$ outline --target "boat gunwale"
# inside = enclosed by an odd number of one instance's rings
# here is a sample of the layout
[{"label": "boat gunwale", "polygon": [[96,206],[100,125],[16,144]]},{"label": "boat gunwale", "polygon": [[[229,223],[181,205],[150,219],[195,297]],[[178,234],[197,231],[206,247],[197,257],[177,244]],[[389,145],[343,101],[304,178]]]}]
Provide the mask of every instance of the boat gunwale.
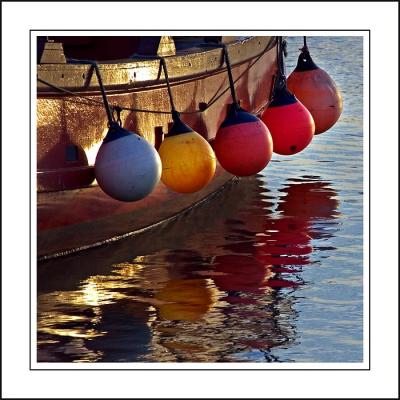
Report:
[{"label": "boat gunwale", "polygon": [[[108,92],[112,93],[138,91],[145,89],[155,89],[164,87],[166,82],[161,70],[159,56],[148,58],[121,60],[115,60],[108,62],[98,62],[99,68],[102,73],[103,83]],[[220,73],[226,70],[226,65],[223,59],[223,50],[220,45],[215,47],[208,46],[195,53],[181,54],[166,57],[169,63],[169,78],[172,84],[181,84]],[[64,88],[72,91],[77,94],[96,94],[100,93],[98,82],[89,64],[37,64],[37,78],[48,82],[62,90]],[[232,67],[236,67],[263,55],[272,49],[275,45],[275,36],[255,36],[227,44],[229,50]],[[60,97],[68,95],[37,80],[37,97]],[[133,79],[126,77],[121,81],[121,77],[116,75],[126,74],[131,75],[129,71],[142,69],[156,71],[152,79],[141,79],[134,75]],[[256,48],[243,56],[240,51],[244,45],[249,49]],[[212,57],[217,65],[209,67],[208,62]],[[240,45],[239,51],[233,51]],[[262,45],[262,52],[257,48]],[[81,83],[78,86],[78,79]],[[196,63],[201,65],[196,67]]]}]

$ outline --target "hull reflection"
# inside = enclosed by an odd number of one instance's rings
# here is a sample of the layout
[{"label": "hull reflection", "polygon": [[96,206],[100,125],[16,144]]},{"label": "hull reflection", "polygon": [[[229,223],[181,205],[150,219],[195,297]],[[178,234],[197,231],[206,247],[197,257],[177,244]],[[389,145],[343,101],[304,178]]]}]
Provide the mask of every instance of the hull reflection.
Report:
[{"label": "hull reflection", "polygon": [[[294,293],[305,284],[301,277],[303,268],[319,266],[313,259],[314,241],[334,236],[338,204],[336,193],[329,183],[316,179],[303,178],[300,182],[286,181],[275,200],[260,177],[246,179],[230,184],[226,190],[198,209],[193,210],[154,234],[150,233],[78,256],[44,262],[38,265],[38,361],[111,362],[216,362],[247,361],[282,362],[273,350],[295,344],[297,339],[296,327],[297,315]],[[324,229],[324,223],[331,225],[329,230]]]}]

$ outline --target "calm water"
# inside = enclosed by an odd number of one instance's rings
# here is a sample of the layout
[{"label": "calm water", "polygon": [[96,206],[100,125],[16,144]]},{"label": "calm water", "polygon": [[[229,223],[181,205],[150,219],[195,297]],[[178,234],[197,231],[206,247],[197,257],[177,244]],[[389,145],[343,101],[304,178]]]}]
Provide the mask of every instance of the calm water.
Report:
[{"label": "calm water", "polygon": [[[344,109],[341,119],[330,131],[315,137],[311,146],[295,157],[274,156],[270,165],[259,175],[230,183],[227,188],[203,205],[156,232],[77,255],[40,264],[38,268],[38,361],[63,362],[168,362],[187,361],[200,362],[233,361],[258,362],[363,362],[363,188],[362,75],[362,37],[320,37],[308,39],[314,61],[331,75],[342,90]],[[287,72],[291,72],[296,62],[302,37],[288,39]]]}]

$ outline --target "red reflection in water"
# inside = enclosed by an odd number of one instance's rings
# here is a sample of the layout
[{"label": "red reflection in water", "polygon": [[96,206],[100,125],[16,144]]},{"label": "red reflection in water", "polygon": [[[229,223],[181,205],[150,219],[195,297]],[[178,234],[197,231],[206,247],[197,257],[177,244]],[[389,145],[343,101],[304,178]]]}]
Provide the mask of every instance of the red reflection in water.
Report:
[{"label": "red reflection in water", "polygon": [[278,206],[277,210],[282,212],[283,215],[289,216],[293,216],[307,220],[315,218],[332,218],[338,215],[337,209],[340,202],[335,198],[337,195],[336,191],[330,187],[328,182],[318,181],[313,181],[311,182],[304,182],[296,184],[290,184],[280,191],[286,195]]},{"label": "red reflection in water", "polygon": [[264,265],[252,257],[239,255],[225,255],[221,256],[217,256],[214,263],[215,267],[215,274],[213,277],[215,283],[218,288],[224,291],[240,291],[252,293],[258,293],[263,291],[268,285],[268,280],[274,275],[269,265]]},{"label": "red reflection in water", "polygon": [[[269,197],[260,191],[251,209],[243,210],[237,219],[243,221],[243,226],[232,222],[229,239],[230,243],[222,247],[234,254],[215,257],[213,279],[218,288],[228,295],[223,299],[232,306],[232,310],[226,310],[243,334],[238,340],[239,345],[264,352],[268,361],[268,351],[281,341],[288,342],[291,336],[286,334],[277,324],[274,315],[276,308],[279,314],[286,306],[281,304],[278,292],[282,289],[294,289],[303,283],[295,275],[302,271],[303,266],[311,263],[310,257],[313,251],[312,240],[320,236],[313,221],[318,218],[332,219],[337,213],[338,202],[334,197],[337,193],[327,183],[319,181],[312,182],[292,183],[281,190],[282,195],[275,213],[267,213],[265,199]],[[265,334],[259,333],[259,321],[263,321],[264,326],[272,325],[272,330],[265,329]],[[260,305],[256,311],[246,305]],[[240,310],[233,307],[240,305]],[[263,293],[266,296],[255,296]]]},{"label": "red reflection in water", "polygon": [[[319,238],[319,233],[313,226],[314,219],[327,218],[332,218],[337,215],[338,200],[335,199],[336,193],[327,182],[317,181],[308,181],[299,183],[290,183],[281,190],[282,195],[277,208],[278,216],[271,214],[261,214],[260,210],[265,210],[265,193],[260,192],[252,206],[252,210],[243,210],[239,217],[245,224],[239,228],[232,227],[230,238],[232,242],[223,247],[235,254],[219,256],[215,258],[215,274],[213,278],[217,286],[223,291],[230,292],[261,293],[267,287],[278,289],[299,286],[299,282],[281,278],[280,273],[293,274],[300,272],[303,265],[310,264],[310,256],[313,250],[311,242],[313,238]],[[227,300],[232,301],[232,296]]]},{"label": "red reflection in water", "polygon": [[311,240],[311,236],[309,235],[310,223],[300,218],[292,217],[284,217],[277,219],[266,219],[264,225],[264,232],[257,236],[257,244],[255,257],[262,262],[274,265],[304,265],[310,263],[309,256],[312,251]]},{"label": "red reflection in water", "polygon": [[[143,240],[141,249],[138,239],[131,246],[145,254],[150,254],[137,263],[142,267],[136,271],[136,261],[123,274],[125,262],[115,268],[119,273],[110,273],[104,266],[103,290],[117,294],[110,303],[102,303],[92,309],[90,305],[85,305],[94,316],[71,321],[56,320],[50,325],[62,330],[85,326],[99,335],[82,340],[86,350],[96,355],[96,361],[137,361],[149,356],[150,361],[231,361],[237,359],[229,357],[254,348],[264,352],[266,361],[277,361],[269,351],[276,346],[287,345],[296,339],[294,296],[287,295],[284,290],[296,289],[302,282],[299,276],[305,265],[312,263],[311,254],[318,245],[313,239],[330,236],[332,232],[328,229],[337,213],[338,202],[335,191],[325,182],[308,180],[304,177],[287,184],[280,192],[279,203],[274,210],[277,195],[269,196],[268,190],[259,186],[259,180],[253,178],[243,185],[247,190],[232,195],[229,203],[226,197],[220,197],[220,203],[210,203],[206,215],[224,209],[210,228],[204,214],[192,215],[191,232],[184,220],[168,227],[168,236],[162,241],[153,234]],[[78,357],[71,354],[70,347],[77,348],[75,341],[41,331],[42,347],[61,360],[70,361]],[[128,257],[133,252],[126,241],[123,257]],[[66,311],[74,315],[76,306],[72,303]],[[64,265],[62,269],[71,275],[71,265]],[[156,250],[162,248],[169,250],[156,255]],[[84,259],[86,264],[93,264],[93,259]],[[41,318],[48,319],[48,314],[44,311]],[[48,340],[57,340],[56,344],[50,345]],[[103,254],[96,250],[97,260]],[[106,258],[101,258],[105,265],[109,264]],[[173,238],[171,245],[165,241]],[[115,247],[110,249],[115,257]]]}]

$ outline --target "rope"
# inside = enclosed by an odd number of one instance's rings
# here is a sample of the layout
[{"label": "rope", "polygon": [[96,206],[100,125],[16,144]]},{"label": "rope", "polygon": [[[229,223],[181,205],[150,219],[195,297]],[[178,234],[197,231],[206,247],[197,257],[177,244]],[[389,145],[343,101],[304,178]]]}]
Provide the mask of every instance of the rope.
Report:
[{"label": "rope", "polygon": [[170,85],[168,73],[166,64],[165,59],[161,57],[160,60],[160,62],[163,68],[164,73],[170,102],[172,113],[173,114],[177,113],[176,112],[176,109],[174,104],[173,97]]},{"label": "rope", "polygon": [[307,44],[307,37],[305,36],[303,36],[303,47],[299,49],[302,53],[309,53],[309,50]]},{"label": "rope", "polygon": [[94,69],[96,73],[97,78],[100,88],[103,100],[103,103],[106,110],[109,125],[111,125],[114,121],[113,115],[110,108],[105,90],[102,79],[101,75],[97,62],[89,60],[84,60],[68,59],[68,62],[76,64],[87,64],[91,65]]},{"label": "rope", "polygon": [[284,41],[282,37],[278,37],[277,40],[277,60],[278,74],[274,83],[274,87],[272,97],[274,97],[276,93],[277,90],[280,90],[286,87],[286,78],[285,67],[284,56],[286,56],[286,41]]},{"label": "rope", "polygon": [[231,94],[233,102],[236,106],[238,105],[233,78],[232,74],[230,61],[227,47],[224,43],[223,47],[223,51],[226,64],[227,68],[228,75],[230,86]]},{"label": "rope", "polygon": [[[55,85],[41,78],[37,77],[37,81],[53,89],[80,99],[85,101],[81,101],[69,99],[65,99],[64,101],[73,102],[80,104],[99,106],[104,106],[104,102],[81,95]],[[179,114],[186,115],[199,113],[203,113],[220,99],[227,91],[231,89],[231,85],[230,85],[217,95],[218,90],[201,109],[197,109],[190,111],[183,111]],[[109,104],[110,109],[112,110],[116,109],[124,111],[139,112],[157,114],[172,114],[171,111],[158,110],[134,108],[117,105],[113,104]],[[269,49],[267,45],[265,48],[249,65],[233,82],[235,84],[254,66]],[[93,62],[91,61],[85,63],[91,64]],[[168,89],[168,82],[167,87]]]},{"label": "rope", "polygon": [[72,96],[77,97],[83,99],[88,102],[92,102],[102,106],[104,106],[103,102],[84,96],[80,95],[76,93],[52,84],[38,77],[37,76],[37,81],[51,88]]},{"label": "rope", "polygon": [[279,72],[281,76],[285,76],[285,68],[284,64],[282,39],[282,37],[278,37],[277,48],[277,54],[278,66]]}]

